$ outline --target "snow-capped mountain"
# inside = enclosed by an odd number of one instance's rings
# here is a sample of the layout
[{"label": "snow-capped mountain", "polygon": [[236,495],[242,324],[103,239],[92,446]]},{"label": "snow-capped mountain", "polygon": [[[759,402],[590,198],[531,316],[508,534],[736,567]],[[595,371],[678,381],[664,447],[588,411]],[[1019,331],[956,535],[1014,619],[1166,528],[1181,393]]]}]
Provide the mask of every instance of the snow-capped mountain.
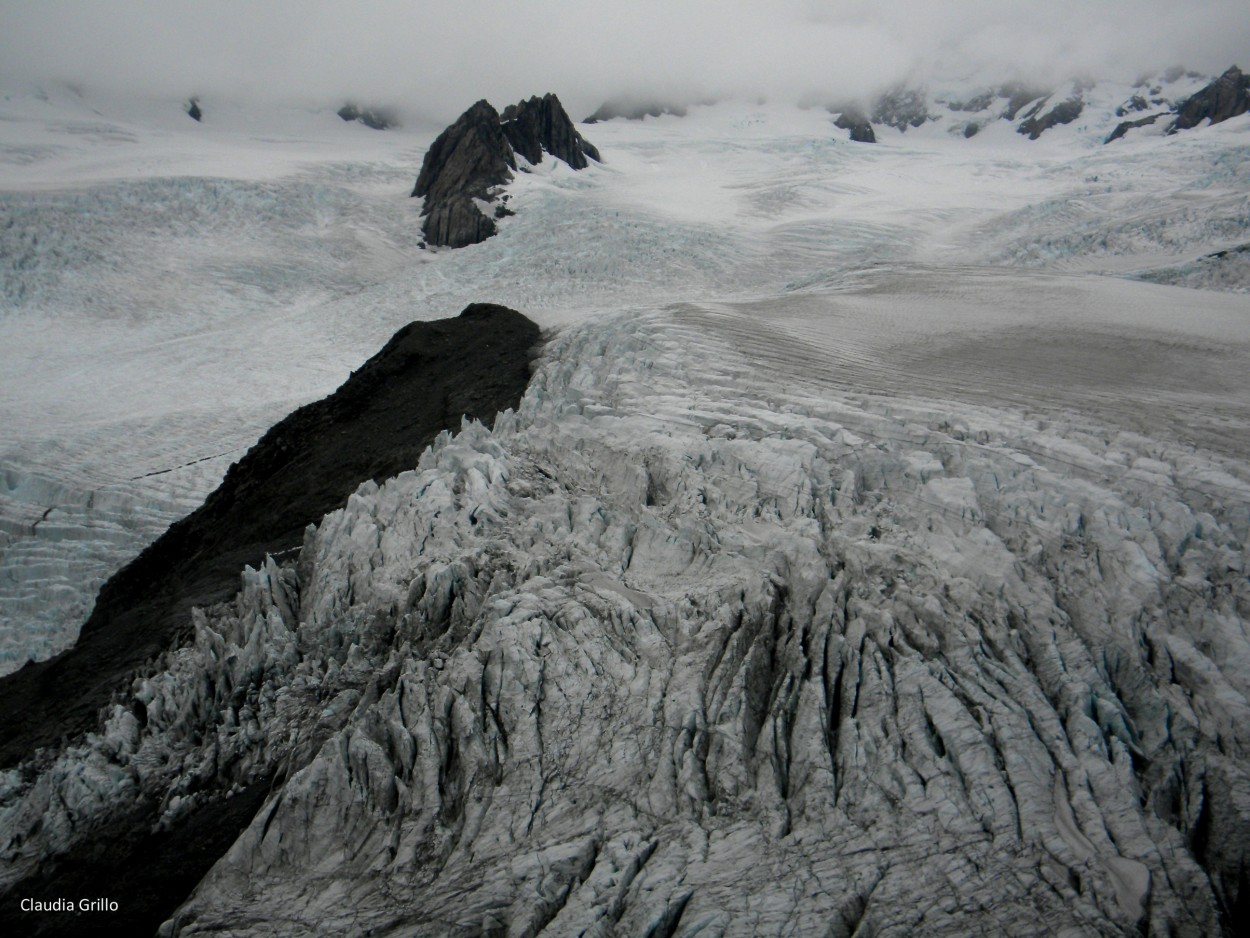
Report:
[{"label": "snow-capped mountain", "polygon": [[[1216,77],[1176,73],[1141,84],[1087,81],[1051,90],[988,84],[902,89],[854,106],[877,140],[868,146],[834,123],[852,108],[730,102],[593,126],[601,161],[582,170],[548,159],[514,175],[496,237],[461,249],[421,249],[421,200],[407,197],[437,127],[408,119],[380,133],[325,109],[266,113],[199,95],[199,121],[179,101],[122,102],[64,88],[10,93],[0,104],[2,532],[0,640],[11,670],[70,648],[100,583],[201,502],[264,431],[298,406],[329,395],[409,321],[451,318],[475,300],[506,304],[541,326],[526,390],[492,425],[458,418],[406,470],[364,482],[293,543],[239,571],[237,597],[198,605],[153,653],[76,688],[74,715],[33,699],[4,716],[0,786],[0,919],[30,933],[73,933],[101,920],[174,935],[1233,934],[1247,922],[1250,827],[1250,388],[1250,116],[1171,133],[1163,116],[1106,142],[1122,121],[1177,114]],[[90,887],[120,898],[117,913],[23,913],[20,898],[59,899]],[[77,667],[75,653],[10,678],[0,692]]]}]

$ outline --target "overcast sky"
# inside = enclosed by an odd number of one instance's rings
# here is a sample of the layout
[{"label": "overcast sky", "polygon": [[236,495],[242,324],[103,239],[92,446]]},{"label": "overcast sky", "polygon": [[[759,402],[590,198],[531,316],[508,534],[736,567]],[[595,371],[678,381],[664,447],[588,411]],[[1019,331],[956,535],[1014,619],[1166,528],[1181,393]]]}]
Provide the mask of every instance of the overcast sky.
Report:
[{"label": "overcast sky", "polygon": [[957,0],[756,0],[630,0],[609,5],[588,0],[457,0],[75,0],[0,0],[0,79],[55,79],[158,95],[248,96],[321,103],[349,98],[448,119],[482,96],[500,105],[534,93],[557,92],[578,120],[607,97],[629,90],[678,96],[760,95],[778,98],[859,96],[909,76],[977,72],[994,78],[1124,74],[1179,63],[1213,73],[1235,62],[1250,68],[1250,4],[1245,0]]}]

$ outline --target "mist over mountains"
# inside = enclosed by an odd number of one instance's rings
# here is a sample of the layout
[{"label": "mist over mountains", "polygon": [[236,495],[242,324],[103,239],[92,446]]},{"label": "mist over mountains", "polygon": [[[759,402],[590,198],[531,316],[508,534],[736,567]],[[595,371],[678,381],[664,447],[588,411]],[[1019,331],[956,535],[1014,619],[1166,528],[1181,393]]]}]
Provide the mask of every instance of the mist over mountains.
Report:
[{"label": "mist over mountains", "polygon": [[940,6],[909,0],[880,4],[799,0],[776,4],[691,2],[677,5],[648,1],[602,13],[583,5],[545,0],[514,6],[484,2],[411,4],[388,0],[353,5],[349,14],[337,3],[282,0],[261,7],[231,0],[208,4],[173,5],[134,0],[111,3],[53,2],[34,4],[5,0],[0,6],[0,72],[11,78],[69,81],[137,94],[209,95],[309,104],[339,97],[385,103],[446,124],[474,99],[517,101],[540,89],[557,91],[574,116],[588,115],[603,101],[624,96],[690,102],[709,97],[766,97],[790,102],[815,93],[867,98],[899,82],[963,81],[972,76],[1050,84],[1082,75],[1132,77],[1138,71],[1181,63],[1213,75],[1245,56],[1250,31],[1243,5],[1231,0],[1179,5],[1165,2],[1085,4],[1069,0],[1044,5],[973,0]]}]

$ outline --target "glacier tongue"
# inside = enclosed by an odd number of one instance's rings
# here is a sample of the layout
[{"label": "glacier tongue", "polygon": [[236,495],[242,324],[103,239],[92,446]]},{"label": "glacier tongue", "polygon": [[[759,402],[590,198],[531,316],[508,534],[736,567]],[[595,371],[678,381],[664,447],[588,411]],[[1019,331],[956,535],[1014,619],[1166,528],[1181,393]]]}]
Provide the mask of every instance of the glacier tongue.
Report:
[{"label": "glacier tongue", "polygon": [[1245,555],[1250,489],[1230,460],[1172,442],[1038,421],[1010,408],[811,391],[810,377],[740,348],[707,317],[679,307],[572,326],[551,342],[519,411],[439,438],[414,471],[362,488],[307,535],[298,562],[246,571],[237,601],[197,612],[194,643],[166,655],[117,705],[101,733],[39,765],[6,773],[0,806],[5,884],[141,799],[159,802],[167,824],[195,805],[273,778],[273,795],[163,931],[168,935],[1054,934],[1216,934],[1244,904],[1245,845],[1250,842],[1250,650]]}]

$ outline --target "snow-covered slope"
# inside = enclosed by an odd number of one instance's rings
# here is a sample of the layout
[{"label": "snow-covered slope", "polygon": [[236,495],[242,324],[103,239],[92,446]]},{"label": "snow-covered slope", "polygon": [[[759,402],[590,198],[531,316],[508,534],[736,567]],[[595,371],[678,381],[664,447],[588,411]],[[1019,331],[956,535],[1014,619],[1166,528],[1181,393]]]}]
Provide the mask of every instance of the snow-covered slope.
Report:
[{"label": "snow-covered slope", "polygon": [[[227,463],[291,406],[330,390],[404,321],[452,314],[471,299],[507,302],[554,331],[519,414],[441,441],[412,473],[361,491],[310,535],[298,565],[246,572],[240,601],[197,617],[195,638],[124,690],[101,732],[4,779],[2,881],[11,884],[134,802],[156,802],[170,824],[201,802],[266,777],[286,779],[179,914],[176,933],[613,934],[935,933],[1212,934],[1238,914],[1250,824],[1246,546],[1250,521],[1250,303],[1244,279],[1203,275],[1200,258],[1246,241],[1250,118],[1170,137],[1141,135],[1101,146],[1102,126],[1060,125],[1031,142],[1004,122],[967,139],[931,122],[870,146],[848,143],[823,111],[725,104],[652,120],[595,125],[604,165],[575,175],[552,162],[518,178],[498,237],[462,251],[419,251],[418,204],[405,198],[430,131],[374,132],[313,113],[274,136],[191,123],[74,133],[66,101],[48,103],[60,125],[24,98],[4,112],[6,271],[1,337],[5,474],[4,633],[12,663],[65,646],[88,589],[212,487]],[[1189,290],[1128,279],[1183,267]]]}]

